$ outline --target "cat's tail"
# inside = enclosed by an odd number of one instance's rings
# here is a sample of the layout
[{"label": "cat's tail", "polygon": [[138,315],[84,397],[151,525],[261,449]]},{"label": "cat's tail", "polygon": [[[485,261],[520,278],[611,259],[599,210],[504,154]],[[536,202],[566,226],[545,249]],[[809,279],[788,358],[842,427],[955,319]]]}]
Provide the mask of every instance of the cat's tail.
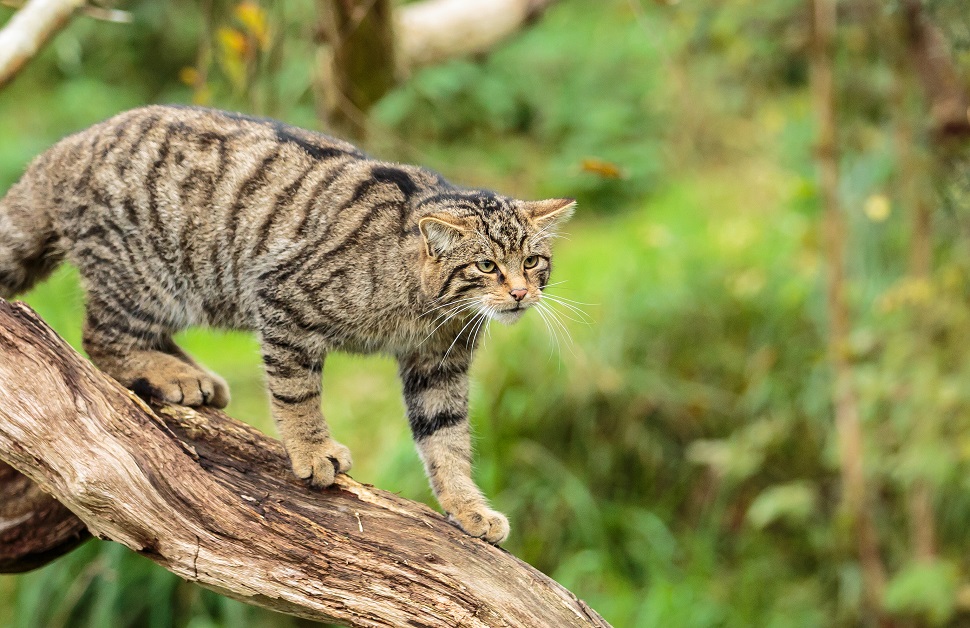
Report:
[{"label": "cat's tail", "polygon": [[55,233],[50,215],[31,200],[30,179],[26,176],[14,185],[0,201],[0,297],[9,298],[26,291],[36,283],[50,274],[63,258],[63,253],[57,245],[59,239]]}]

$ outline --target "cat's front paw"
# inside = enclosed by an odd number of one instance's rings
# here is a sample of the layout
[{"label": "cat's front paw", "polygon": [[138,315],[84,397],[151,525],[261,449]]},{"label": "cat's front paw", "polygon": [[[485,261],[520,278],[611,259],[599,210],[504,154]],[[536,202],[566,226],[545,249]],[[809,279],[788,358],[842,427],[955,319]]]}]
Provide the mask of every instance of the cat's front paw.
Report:
[{"label": "cat's front paw", "polygon": [[314,488],[324,488],[332,485],[338,472],[345,473],[352,468],[352,459],[350,451],[347,447],[332,439],[319,442],[287,443],[287,449],[295,476],[308,481]]},{"label": "cat's front paw", "polygon": [[493,544],[499,544],[505,541],[509,534],[510,530],[508,519],[501,513],[489,509],[483,506],[477,506],[460,512],[449,514],[449,520],[471,536],[481,538]]}]

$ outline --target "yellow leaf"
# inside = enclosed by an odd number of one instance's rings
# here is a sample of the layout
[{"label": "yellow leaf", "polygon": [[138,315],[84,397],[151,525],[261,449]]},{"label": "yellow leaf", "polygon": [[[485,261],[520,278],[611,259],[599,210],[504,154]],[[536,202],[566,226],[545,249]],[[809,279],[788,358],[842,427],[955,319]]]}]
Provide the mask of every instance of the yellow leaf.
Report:
[{"label": "yellow leaf", "polygon": [[245,53],[247,48],[245,35],[237,30],[226,27],[220,27],[218,30],[218,39],[224,51],[231,54],[237,58],[242,58]]},{"label": "yellow leaf", "polygon": [[243,2],[236,7],[235,12],[236,16],[245,27],[256,39],[261,49],[266,49],[268,46],[268,23],[265,12],[260,6],[253,2]]},{"label": "yellow leaf", "polygon": [[864,206],[864,212],[869,219],[874,222],[883,222],[889,217],[891,210],[890,202],[887,196],[883,194],[872,194],[866,200]]},{"label": "yellow leaf", "polygon": [[194,87],[198,84],[200,76],[196,68],[192,67],[183,67],[179,72],[178,76],[180,81],[186,85]]},{"label": "yellow leaf", "polygon": [[623,171],[617,164],[597,158],[585,158],[581,164],[581,170],[592,173],[600,176],[604,178],[615,179],[619,179],[625,176]]}]

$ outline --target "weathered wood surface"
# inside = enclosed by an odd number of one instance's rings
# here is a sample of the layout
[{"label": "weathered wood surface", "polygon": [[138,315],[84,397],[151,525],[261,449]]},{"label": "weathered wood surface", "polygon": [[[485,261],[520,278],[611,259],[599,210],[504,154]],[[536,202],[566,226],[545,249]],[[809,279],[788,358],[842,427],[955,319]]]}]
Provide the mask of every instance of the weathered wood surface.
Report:
[{"label": "weathered wood surface", "polygon": [[216,411],[164,406],[154,410],[81,358],[24,304],[0,302],[0,458],[22,473],[76,514],[92,534],[122,543],[182,577],[235,598],[294,615],[355,626],[608,626],[600,616],[557,583],[503,550],[466,535],[429,508],[341,476],[334,488],[313,492],[293,478],[280,443]]},{"label": "weathered wood surface", "polygon": [[85,525],[69,510],[12,467],[0,462],[0,573],[17,573],[36,568],[73,549],[80,543],[90,537]]}]

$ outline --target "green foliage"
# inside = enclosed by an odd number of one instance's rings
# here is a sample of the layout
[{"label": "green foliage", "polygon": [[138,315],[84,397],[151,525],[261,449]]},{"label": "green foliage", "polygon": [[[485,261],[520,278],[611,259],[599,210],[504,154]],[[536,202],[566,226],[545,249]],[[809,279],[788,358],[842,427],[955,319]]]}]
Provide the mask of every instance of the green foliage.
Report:
[{"label": "green foliage", "polygon": [[[794,0],[684,3],[562,0],[538,23],[488,56],[422,70],[376,106],[372,153],[435,167],[454,180],[530,197],[576,195],[580,212],[558,246],[552,295],[563,326],[531,316],[513,328],[494,326],[476,365],[472,404],[479,481],[514,526],[507,548],[570,587],[616,626],[818,626],[866,624],[861,608],[862,577],[852,528],[839,511],[839,458],[826,353],[825,282],[812,151],[815,131],[807,85],[805,3]],[[934,273],[923,280],[907,276],[909,225],[892,134],[898,121],[891,96],[899,69],[889,61],[877,30],[899,12],[895,2],[878,9],[874,24],[843,2],[838,71],[843,182],[840,191],[851,231],[849,262],[854,328],[848,347],[864,422],[865,473],[873,489],[872,510],[889,576],[885,609],[914,625],[963,625],[970,616],[966,523],[970,518],[970,366],[965,348],[970,332],[970,179],[965,158],[955,159],[935,207]],[[0,190],[14,181],[28,160],[62,135],[136,104],[155,101],[206,102],[313,126],[311,6],[265,3],[266,43],[236,2],[214,2],[207,18],[194,3],[139,0],[128,5],[137,19],[129,28],[77,20],[0,98],[0,148]],[[259,626],[291,621],[205,592],[113,544],[94,542],[34,574],[0,579],[0,626]],[[325,409],[336,433],[355,451],[355,478],[433,503],[408,435],[391,360],[337,356],[327,361]],[[234,400],[229,412],[271,431],[255,341],[248,335],[185,333],[185,347],[230,380]],[[67,340],[79,344],[82,299],[75,272],[65,268],[28,299]],[[916,484],[928,486],[934,499],[936,558],[915,557],[907,496]],[[966,63],[966,14],[955,0],[930,1]],[[917,97],[907,99],[919,153],[926,144]]]},{"label": "green foliage", "polygon": [[886,608],[900,615],[923,618],[930,625],[937,626],[946,624],[955,614],[957,591],[960,578],[956,565],[935,561],[929,563],[908,565],[900,570],[888,584],[885,596]]}]

